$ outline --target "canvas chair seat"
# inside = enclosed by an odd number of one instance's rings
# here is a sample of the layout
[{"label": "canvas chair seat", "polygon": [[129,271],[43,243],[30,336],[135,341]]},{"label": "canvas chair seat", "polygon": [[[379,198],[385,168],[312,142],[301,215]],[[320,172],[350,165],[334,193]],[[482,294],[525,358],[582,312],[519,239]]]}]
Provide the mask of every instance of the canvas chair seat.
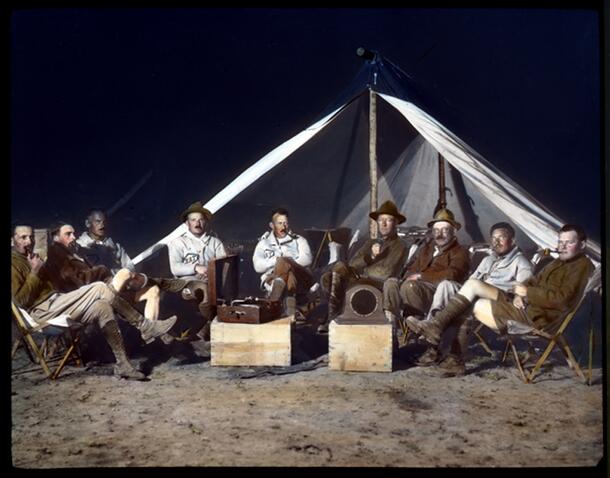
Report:
[{"label": "canvas chair seat", "polygon": [[[601,280],[601,265],[597,265],[582,292],[578,301],[573,307],[557,320],[540,328],[525,326],[521,324],[509,324],[508,332],[505,336],[507,342],[502,359],[504,363],[508,354],[508,349],[512,351],[513,358],[522,380],[526,383],[532,383],[535,376],[553,351],[556,345],[560,345],[559,349],[563,353],[568,365],[583,382],[587,380],[572,352],[564,333],[581,306],[589,292],[599,287]],[[526,360],[519,356],[514,342],[518,340],[528,342],[530,356],[532,352],[537,356],[534,366],[527,370]],[[543,352],[539,355],[533,345],[534,342],[541,342],[546,345]],[[589,384],[591,377],[591,363],[589,363]]]},{"label": "canvas chair seat", "polygon": [[[12,299],[12,314],[19,336],[13,344],[11,358],[14,358],[20,345],[22,345],[31,362],[42,368],[47,377],[53,380],[58,378],[67,363],[71,360],[78,366],[82,366],[82,361],[79,347],[81,324],[70,320],[69,315],[65,314],[58,315],[44,323],[37,323],[26,310],[20,307]],[[63,346],[63,350],[53,356],[45,357],[49,344],[49,338],[54,338]],[[38,343],[34,334],[42,334],[42,342]],[[53,371],[49,365],[58,362]]]}]

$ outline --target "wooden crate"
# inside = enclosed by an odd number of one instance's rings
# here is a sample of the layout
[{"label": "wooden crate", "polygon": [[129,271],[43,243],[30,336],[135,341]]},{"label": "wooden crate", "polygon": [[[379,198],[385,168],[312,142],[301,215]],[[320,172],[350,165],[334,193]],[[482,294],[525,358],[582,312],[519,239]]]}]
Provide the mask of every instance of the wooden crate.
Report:
[{"label": "wooden crate", "polygon": [[261,324],[232,323],[220,322],[215,318],[211,325],[211,366],[291,366],[293,316],[281,318],[273,321]]},{"label": "wooden crate", "polygon": [[386,321],[374,320],[367,321],[360,319],[356,320],[344,319],[338,319],[330,323],[329,330],[329,369],[343,371],[359,371],[392,372],[392,324]]}]

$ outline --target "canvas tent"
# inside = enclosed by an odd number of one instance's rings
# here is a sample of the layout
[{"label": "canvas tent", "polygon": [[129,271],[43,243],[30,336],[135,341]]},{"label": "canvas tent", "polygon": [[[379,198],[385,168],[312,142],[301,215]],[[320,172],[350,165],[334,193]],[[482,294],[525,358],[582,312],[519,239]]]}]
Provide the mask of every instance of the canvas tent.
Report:
[{"label": "canvas tent", "polygon": [[[438,153],[448,164],[446,176],[447,206],[463,226],[457,236],[463,244],[484,241],[492,224],[507,219],[516,226],[518,243],[527,251],[556,247],[556,231],[564,222],[432,116],[433,104],[425,99],[417,83],[386,58],[377,55],[365,62],[356,77],[335,103],[313,124],[283,143],[255,162],[215,195],[203,203],[215,215],[214,226],[223,240],[253,241],[265,231],[272,207],[283,206],[291,210],[291,221],[297,232],[309,227],[321,229],[347,227],[364,235],[368,234],[369,190],[369,102],[371,93],[376,95],[378,188],[378,203],[391,198],[407,217],[407,225],[425,226],[432,214],[438,199]],[[132,259],[137,264],[148,259],[186,229],[182,225]],[[587,253],[596,263],[600,263],[600,245],[589,239]]]}]

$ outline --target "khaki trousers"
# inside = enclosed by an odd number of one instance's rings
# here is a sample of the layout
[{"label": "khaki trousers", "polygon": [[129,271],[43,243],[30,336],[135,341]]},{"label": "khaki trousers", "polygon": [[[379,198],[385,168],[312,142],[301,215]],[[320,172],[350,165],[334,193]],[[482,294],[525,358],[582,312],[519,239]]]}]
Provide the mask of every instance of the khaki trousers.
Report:
[{"label": "khaki trousers", "polygon": [[384,300],[384,309],[389,311],[399,318],[404,308],[407,315],[426,315],[431,306],[436,288],[434,284],[424,281],[419,280],[413,281],[400,281],[395,278],[390,278],[384,282],[383,290]]},{"label": "khaki trousers", "polygon": [[44,322],[52,318],[61,314],[68,314],[73,321],[85,324],[92,323],[96,321],[100,327],[111,321],[115,320],[115,314],[111,304],[114,297],[114,293],[104,282],[95,282],[67,293],[53,295],[43,302],[39,304],[30,311],[30,315],[38,322]]}]

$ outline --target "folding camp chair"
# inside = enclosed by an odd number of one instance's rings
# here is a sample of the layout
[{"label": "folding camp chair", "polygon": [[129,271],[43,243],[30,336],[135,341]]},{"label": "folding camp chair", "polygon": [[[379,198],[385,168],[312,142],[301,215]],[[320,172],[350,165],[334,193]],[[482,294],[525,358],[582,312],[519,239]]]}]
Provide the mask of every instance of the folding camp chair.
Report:
[{"label": "folding camp chair", "polygon": [[[599,286],[601,282],[601,266],[598,265],[589,279],[578,301],[573,308],[569,310],[561,318],[542,328],[531,328],[520,333],[514,333],[507,335],[507,342],[502,359],[503,363],[506,359],[510,347],[515,363],[522,379],[526,383],[531,383],[537,373],[550,355],[557,343],[560,343],[560,350],[564,355],[569,367],[575,372],[578,377],[587,382],[587,380],[574,356],[566,339],[563,334],[578,311],[588,293]],[[535,364],[529,371],[526,371],[526,363],[527,359],[520,358],[513,341],[518,338],[527,341],[530,345],[530,350],[532,350],[531,341],[538,340],[546,341],[547,345],[543,353],[539,355]],[[589,369],[589,384],[591,376],[591,369]],[[591,368],[591,361],[589,365]]]},{"label": "folding camp chair", "polygon": [[[12,300],[12,314],[19,336],[13,344],[11,358],[14,358],[19,346],[23,346],[31,362],[40,366],[48,378],[56,380],[69,360],[73,360],[77,366],[81,366],[82,362],[79,347],[79,330],[83,326],[70,320],[66,313],[53,318],[43,324],[37,323],[24,309],[20,307]],[[45,350],[47,346],[49,337],[56,337],[64,346],[64,350],[55,356],[45,358]],[[37,332],[43,335],[43,342],[39,345],[34,336]],[[59,362],[53,371],[49,366],[49,364]]]}]

